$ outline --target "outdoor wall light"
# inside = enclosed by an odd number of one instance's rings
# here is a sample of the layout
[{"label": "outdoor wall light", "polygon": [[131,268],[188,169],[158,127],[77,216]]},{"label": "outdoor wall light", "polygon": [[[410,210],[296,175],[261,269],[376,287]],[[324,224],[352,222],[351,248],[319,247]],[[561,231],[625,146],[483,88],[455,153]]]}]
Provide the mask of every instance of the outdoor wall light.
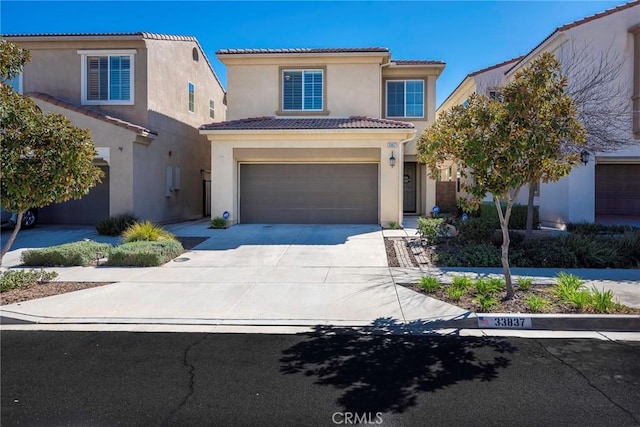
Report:
[{"label": "outdoor wall light", "polygon": [[582,151],[580,155],[582,163],[586,166],[590,159],[590,154],[588,151],[584,150],[585,151]]},{"label": "outdoor wall light", "polygon": [[396,160],[393,150],[390,159],[389,157],[390,166],[393,168],[395,166]]}]

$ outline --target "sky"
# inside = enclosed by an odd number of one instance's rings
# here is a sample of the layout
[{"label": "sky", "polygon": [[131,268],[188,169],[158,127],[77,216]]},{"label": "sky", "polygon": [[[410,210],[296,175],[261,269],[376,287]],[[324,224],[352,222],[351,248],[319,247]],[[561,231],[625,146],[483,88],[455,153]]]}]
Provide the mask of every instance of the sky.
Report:
[{"label": "sky", "polygon": [[0,34],[115,32],[149,32],[193,36],[197,38],[222,82],[226,87],[226,68],[215,57],[216,50],[230,48],[367,47],[385,47],[390,49],[392,59],[425,59],[446,61],[447,66],[437,82],[436,102],[439,106],[468,73],[527,53],[559,26],[619,5],[625,1],[457,1],[236,1],[232,2],[220,1],[49,1],[1,0],[0,5]]}]

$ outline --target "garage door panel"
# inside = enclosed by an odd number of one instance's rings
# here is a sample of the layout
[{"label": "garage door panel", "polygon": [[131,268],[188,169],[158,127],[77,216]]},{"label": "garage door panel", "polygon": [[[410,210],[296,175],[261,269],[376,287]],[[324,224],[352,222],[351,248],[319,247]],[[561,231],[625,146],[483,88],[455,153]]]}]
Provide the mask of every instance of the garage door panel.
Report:
[{"label": "garage door panel", "polygon": [[596,165],[596,178],[595,211],[596,215],[640,215],[640,165],[636,164],[604,164],[600,165]]},{"label": "garage door panel", "polygon": [[240,169],[240,222],[248,223],[378,223],[378,173],[377,164],[241,164]]}]

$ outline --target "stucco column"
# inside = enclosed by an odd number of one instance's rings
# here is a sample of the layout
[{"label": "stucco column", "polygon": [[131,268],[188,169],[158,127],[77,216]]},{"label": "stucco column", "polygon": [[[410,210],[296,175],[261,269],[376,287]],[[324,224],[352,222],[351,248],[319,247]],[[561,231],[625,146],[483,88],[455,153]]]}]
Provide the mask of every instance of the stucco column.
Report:
[{"label": "stucco column", "polygon": [[233,154],[232,145],[219,141],[211,141],[212,162],[211,167],[211,217],[214,218],[222,215],[225,211],[229,212],[228,224],[231,225],[238,223],[238,215],[234,196],[237,191],[236,169],[237,167]]}]

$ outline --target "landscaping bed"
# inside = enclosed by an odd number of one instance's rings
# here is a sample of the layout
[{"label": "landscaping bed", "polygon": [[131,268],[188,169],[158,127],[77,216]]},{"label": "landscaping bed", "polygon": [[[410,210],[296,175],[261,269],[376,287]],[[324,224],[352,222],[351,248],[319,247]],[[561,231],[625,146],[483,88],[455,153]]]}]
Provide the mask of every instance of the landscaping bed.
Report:
[{"label": "landscaping bed", "polygon": [[4,305],[11,304],[44,297],[56,295],[79,290],[102,286],[109,284],[114,282],[46,282],[42,283],[36,283],[26,286],[17,288],[0,293],[0,305]]}]

